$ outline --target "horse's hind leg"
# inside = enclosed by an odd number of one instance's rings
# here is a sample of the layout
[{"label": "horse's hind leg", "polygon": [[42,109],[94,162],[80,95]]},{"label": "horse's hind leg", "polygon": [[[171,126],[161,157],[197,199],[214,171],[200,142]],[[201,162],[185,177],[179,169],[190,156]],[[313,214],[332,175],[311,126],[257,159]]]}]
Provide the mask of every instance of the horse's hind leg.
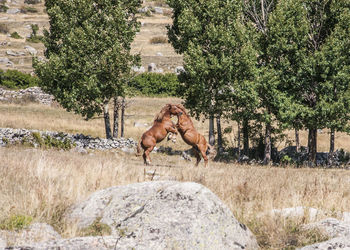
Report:
[{"label": "horse's hind leg", "polygon": [[208,158],[206,154],[206,149],[203,147],[199,147],[200,153],[203,158],[204,162],[204,166],[207,167],[208,163]]},{"label": "horse's hind leg", "polygon": [[201,161],[201,157],[199,152],[198,151],[195,147],[193,147],[193,151],[196,158],[196,162],[195,166],[198,166],[200,161]]},{"label": "horse's hind leg", "polygon": [[143,156],[145,165],[151,165],[151,160],[149,154],[150,156],[150,152],[154,149],[154,146],[151,147],[146,149],[144,152]]}]

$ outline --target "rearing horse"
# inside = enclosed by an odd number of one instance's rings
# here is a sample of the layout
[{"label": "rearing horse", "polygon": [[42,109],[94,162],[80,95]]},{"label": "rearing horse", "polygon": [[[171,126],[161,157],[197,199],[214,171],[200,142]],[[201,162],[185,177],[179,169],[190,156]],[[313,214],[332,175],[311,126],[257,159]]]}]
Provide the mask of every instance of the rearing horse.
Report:
[{"label": "rearing horse", "polygon": [[178,131],[185,142],[193,147],[193,150],[197,160],[196,165],[197,167],[202,156],[204,160],[205,168],[208,163],[208,155],[210,158],[214,158],[216,154],[216,150],[209,144],[207,142],[203,135],[197,132],[197,131],[194,127],[193,123],[191,119],[187,113],[183,105],[179,104],[173,106],[175,106],[182,111],[177,113],[178,121],[176,125]]},{"label": "rearing horse", "polygon": [[151,161],[149,156],[150,152],[154,149],[155,145],[160,142],[166,137],[169,132],[173,133],[173,135],[169,136],[168,139],[172,139],[174,141],[176,138],[177,132],[176,127],[174,123],[171,119],[171,116],[176,115],[182,111],[174,105],[168,104],[162,108],[159,114],[155,117],[153,125],[150,129],[143,133],[142,137],[138,144],[137,149],[137,156],[141,155],[141,146],[144,151],[143,156],[145,166],[151,164]]}]

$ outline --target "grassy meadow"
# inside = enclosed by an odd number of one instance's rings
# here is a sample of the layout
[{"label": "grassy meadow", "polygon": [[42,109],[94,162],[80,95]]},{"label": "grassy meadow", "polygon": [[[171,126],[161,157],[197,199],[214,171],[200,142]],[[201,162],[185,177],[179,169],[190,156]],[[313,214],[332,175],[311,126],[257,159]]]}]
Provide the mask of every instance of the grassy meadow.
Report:
[{"label": "grassy meadow", "polygon": [[[204,168],[202,162],[199,167],[194,167],[194,160],[190,162],[182,160],[179,155],[173,155],[150,153],[154,165],[145,167],[141,157],[115,150],[103,152],[95,151],[85,155],[75,152],[37,149],[19,146],[11,146],[0,149],[0,229],[8,229],[11,218],[21,215],[28,217],[32,222],[48,222],[65,237],[69,237],[81,234],[74,225],[67,225],[63,219],[63,215],[66,209],[76,202],[84,199],[94,191],[116,185],[121,185],[152,180],[146,172],[154,172],[162,178],[168,178],[180,181],[191,181],[203,184],[219,196],[241,222],[246,224],[256,236],[262,249],[289,249],[326,239],[318,231],[304,232],[300,226],[308,222],[308,216],[288,220],[268,214],[271,209],[277,209],[300,206],[312,207],[323,210],[326,216],[336,216],[337,212],[350,211],[350,171],[338,169],[329,170],[313,168],[273,167],[241,165],[233,163],[211,162],[208,168]],[[102,116],[86,121],[79,116],[65,111],[61,108],[30,103],[24,104],[8,104],[0,103],[0,127],[22,128],[68,132],[104,137],[104,126]],[[165,103],[180,103],[181,99],[169,98],[137,98],[129,99],[126,117],[126,137],[133,137],[136,141],[147,128],[134,127],[134,122],[151,124],[154,117]],[[349,136],[337,134],[336,148],[350,149]],[[328,134],[325,130],[318,138],[319,151],[328,151]],[[178,150],[189,149],[179,136],[177,144],[164,141],[159,145],[168,146]],[[234,124],[223,123],[223,127],[233,126],[233,133],[225,135],[230,147],[235,145],[234,137],[237,130]],[[195,125],[201,133],[207,136],[207,122],[195,121]],[[302,144],[306,146],[306,132],[302,132]],[[278,147],[283,148],[286,143],[282,142]],[[293,139],[293,132],[290,132],[290,139]]]}]

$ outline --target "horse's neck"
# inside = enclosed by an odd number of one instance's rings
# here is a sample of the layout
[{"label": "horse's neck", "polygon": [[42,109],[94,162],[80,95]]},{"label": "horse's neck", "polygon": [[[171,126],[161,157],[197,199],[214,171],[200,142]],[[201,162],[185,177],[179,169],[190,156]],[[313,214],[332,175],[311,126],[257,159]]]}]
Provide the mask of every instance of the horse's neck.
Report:
[{"label": "horse's neck", "polygon": [[193,127],[193,124],[191,118],[183,114],[179,118],[179,124],[181,129],[185,131],[186,130]]}]

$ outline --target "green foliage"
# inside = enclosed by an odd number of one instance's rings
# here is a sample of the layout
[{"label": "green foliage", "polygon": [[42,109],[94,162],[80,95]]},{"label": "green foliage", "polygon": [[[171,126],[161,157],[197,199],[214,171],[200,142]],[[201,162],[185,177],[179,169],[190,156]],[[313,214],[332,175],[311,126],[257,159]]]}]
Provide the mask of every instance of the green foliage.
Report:
[{"label": "green foliage", "polygon": [[176,75],[171,73],[162,74],[156,73],[143,73],[134,77],[129,84],[130,92],[138,95],[153,96],[177,96],[180,91],[181,86],[178,80]]},{"label": "green foliage", "polygon": [[30,6],[23,6],[21,9],[21,13],[36,13],[39,11],[35,8]]},{"label": "green foliage", "polygon": [[3,136],[2,141],[6,144],[10,143],[9,142],[8,138],[4,137]]},{"label": "green foliage", "polygon": [[29,74],[23,73],[19,71],[15,70],[8,70],[4,72],[0,72],[0,85],[12,89],[24,89],[29,87],[38,86],[39,82],[38,78]]},{"label": "green foliage", "polygon": [[31,216],[21,215],[12,215],[12,216],[0,222],[0,230],[12,230],[10,231],[16,230],[20,230],[27,226],[31,223],[33,219]]},{"label": "green foliage", "polygon": [[81,236],[100,236],[111,235],[111,228],[106,224],[100,222],[101,218],[97,218],[90,226],[86,228],[81,231]]},{"label": "green foliage", "polygon": [[238,18],[241,14],[241,7],[239,2],[231,0],[227,1],[213,0],[215,1],[175,0],[167,0],[169,6],[173,8],[173,25],[168,27],[168,34],[169,40],[178,53],[184,54],[184,66],[185,70],[178,79],[184,84],[183,93],[185,104],[198,119],[200,115],[211,116],[225,114],[230,117],[235,114],[248,117],[255,112],[258,100],[254,85],[255,73],[255,52],[249,40],[245,34],[245,29],[240,23]]},{"label": "green foliage", "polygon": [[161,44],[168,43],[168,41],[167,37],[159,36],[155,37],[154,37],[150,39],[150,43],[153,44]]},{"label": "green foliage", "polygon": [[42,36],[37,35],[37,33],[39,30],[39,26],[36,24],[31,24],[32,33],[31,33],[30,37],[25,40],[28,41],[26,42],[37,43],[43,42],[44,37]]},{"label": "green foliage", "polygon": [[1,12],[5,12],[10,8],[4,4],[0,4],[0,14]]},{"label": "green foliage", "polygon": [[67,138],[66,137],[63,141],[55,138],[48,135],[40,136],[42,135],[38,132],[34,132],[33,131],[32,136],[34,140],[39,146],[39,147],[47,149],[54,148],[59,149],[68,150],[72,149],[75,145]]},{"label": "green foliage", "polygon": [[11,32],[11,37],[17,39],[22,39],[22,38],[17,32],[13,32],[12,34]]},{"label": "green foliage", "polygon": [[42,0],[24,0],[24,3],[27,4],[36,4],[41,3]]},{"label": "green foliage", "polygon": [[103,110],[103,104],[115,97],[125,95],[125,90],[129,77],[131,65],[138,65],[139,56],[130,54],[131,44],[140,25],[135,16],[141,4],[139,0],[124,0],[120,1],[100,0],[79,0],[75,1],[55,0],[46,0],[45,4],[50,22],[50,31],[44,30],[44,40],[46,61],[34,60],[33,65],[37,74],[42,81],[41,87],[47,92],[53,95],[58,102],[66,109],[80,114],[87,119],[91,118],[96,114],[100,114]]}]

